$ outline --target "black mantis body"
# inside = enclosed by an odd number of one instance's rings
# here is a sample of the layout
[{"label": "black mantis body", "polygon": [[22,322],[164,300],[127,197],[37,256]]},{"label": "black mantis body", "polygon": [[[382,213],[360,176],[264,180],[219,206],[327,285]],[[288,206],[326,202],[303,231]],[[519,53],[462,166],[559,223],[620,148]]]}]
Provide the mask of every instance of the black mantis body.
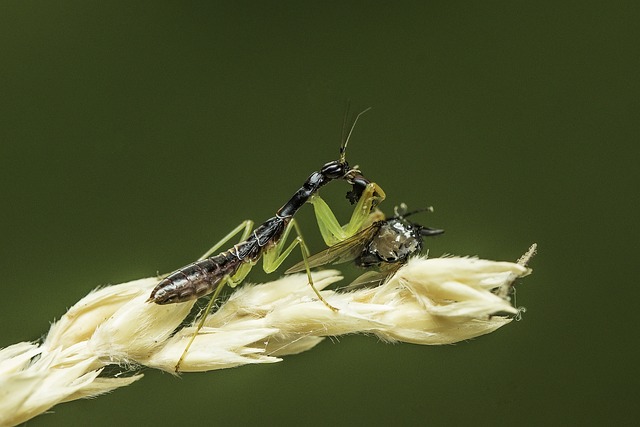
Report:
[{"label": "black mantis body", "polygon": [[[341,179],[345,180],[353,186],[353,190],[349,194],[360,194],[359,199],[362,203],[355,210],[364,212],[372,209],[381,191],[375,184],[371,184],[354,169],[350,169],[346,162],[339,160],[325,164],[319,172],[314,172],[288,202],[277,211],[275,216],[266,221],[251,232],[252,220],[244,222],[198,260],[175,271],[160,281],[151,294],[149,301],[158,304],[169,304],[189,301],[210,294],[227,282],[233,287],[244,279],[253,265],[262,257],[264,262],[264,269],[268,274],[277,269],[297,244],[304,245],[303,240],[296,240],[284,250],[284,244],[292,227],[301,235],[293,217],[302,205],[323,186],[332,180]],[[211,256],[221,245],[243,229],[244,233],[241,242],[220,254]],[[317,291],[317,297],[328,305]],[[302,255],[306,256],[305,248]]]},{"label": "black mantis body", "polygon": [[[307,258],[304,263],[298,263],[286,271],[287,274],[329,264],[337,264],[354,261],[357,266],[365,268],[376,268],[380,272],[367,272],[355,281],[352,285],[356,285],[371,282],[378,282],[386,278],[407,262],[410,256],[420,253],[423,247],[423,238],[443,234],[444,230],[425,227],[419,224],[408,221],[407,217],[426,210],[432,211],[432,207],[406,213],[406,205],[402,204],[399,208],[395,208],[395,215],[391,218],[385,219],[383,214],[379,211],[372,212],[367,221],[362,223],[360,231],[350,235],[344,235],[340,228],[334,228],[326,234],[325,240],[329,248]],[[327,205],[321,200],[314,200],[316,215],[324,217],[331,214]]]},{"label": "black mantis body", "polygon": [[[162,279],[153,290],[148,300],[157,304],[169,304],[185,302],[213,293],[212,297],[194,333],[174,369],[179,372],[180,365],[197,334],[202,327],[209,311],[225,284],[235,288],[246,277],[254,265],[262,258],[264,271],[268,273],[274,272],[298,244],[305,260],[309,253],[293,215],[309,200],[321,200],[317,194],[319,189],[333,180],[344,180],[352,185],[352,190],[347,193],[347,198],[356,205],[349,224],[345,227],[355,233],[374,208],[384,199],[385,195],[381,188],[364,177],[357,168],[350,168],[345,158],[346,147],[356,122],[367,109],[356,116],[350,131],[340,149],[340,156],[338,160],[326,163],[320,170],[312,173],[299,190],[277,211],[275,216],[267,220],[251,232],[254,222],[246,220],[196,261],[177,270]],[[226,251],[212,256],[223,245],[243,230],[241,241]],[[310,268],[306,269],[309,283],[316,295],[330,310],[337,311],[322,296],[313,284]],[[293,227],[298,235],[289,246],[285,247],[288,235]],[[318,217],[319,227],[324,237],[324,230],[331,225],[322,224],[322,218]]]}]

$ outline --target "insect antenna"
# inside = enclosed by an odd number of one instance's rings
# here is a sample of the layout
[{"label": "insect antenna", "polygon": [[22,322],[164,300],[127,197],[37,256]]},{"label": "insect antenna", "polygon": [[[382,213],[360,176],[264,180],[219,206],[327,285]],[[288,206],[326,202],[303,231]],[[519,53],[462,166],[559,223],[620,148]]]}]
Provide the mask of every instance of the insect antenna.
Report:
[{"label": "insect antenna", "polygon": [[426,237],[430,236],[434,236],[442,234],[445,232],[443,229],[436,229],[428,227],[422,227],[421,225],[420,230],[420,235]]},{"label": "insect antenna", "polygon": [[346,148],[353,131],[359,118],[365,113],[372,109],[371,106],[357,114],[346,137],[345,136],[345,132],[348,112],[350,106],[350,102],[348,102],[343,123],[342,138],[342,144],[340,148],[340,162],[345,162],[346,154]]},{"label": "insect antenna", "polygon": [[340,141],[341,141],[340,153],[341,159],[343,159],[346,148],[346,142],[345,132],[346,130],[350,107],[351,102],[349,98],[346,104],[345,110],[343,118],[343,122],[341,132],[341,137]]},{"label": "insect antenna", "polygon": [[[418,213],[427,211],[429,212],[433,212],[433,207],[431,206],[415,210],[410,212],[406,212],[407,208],[406,204],[402,203],[400,206],[396,206],[394,209],[395,218],[398,219],[403,220],[412,215]],[[412,223],[419,231],[420,235],[425,237],[439,235],[444,233],[444,230],[427,227],[418,224]]]},{"label": "insect antenna", "polygon": [[432,213],[434,210],[432,206],[421,208],[413,211],[407,212],[407,206],[404,202],[400,204],[402,205],[394,207],[394,214],[395,218],[402,219],[406,218],[415,214],[427,211]]}]

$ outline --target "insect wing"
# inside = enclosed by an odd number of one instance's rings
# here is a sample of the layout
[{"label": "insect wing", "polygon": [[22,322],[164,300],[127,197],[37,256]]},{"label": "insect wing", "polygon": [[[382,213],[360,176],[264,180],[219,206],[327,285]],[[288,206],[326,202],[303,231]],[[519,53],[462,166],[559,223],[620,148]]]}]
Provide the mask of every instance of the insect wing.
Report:
[{"label": "insect wing", "polygon": [[353,282],[346,286],[340,289],[346,291],[353,290],[358,288],[365,287],[373,287],[378,285],[385,281],[390,275],[390,272],[368,271],[356,278]]},{"label": "insect wing", "polygon": [[[380,228],[381,223],[376,223],[347,239],[332,246],[325,250],[311,256],[307,260],[309,268],[313,268],[329,264],[338,264],[348,262],[354,260],[362,253],[364,249],[371,241]],[[287,270],[284,274],[289,274],[306,270],[304,259]]]}]

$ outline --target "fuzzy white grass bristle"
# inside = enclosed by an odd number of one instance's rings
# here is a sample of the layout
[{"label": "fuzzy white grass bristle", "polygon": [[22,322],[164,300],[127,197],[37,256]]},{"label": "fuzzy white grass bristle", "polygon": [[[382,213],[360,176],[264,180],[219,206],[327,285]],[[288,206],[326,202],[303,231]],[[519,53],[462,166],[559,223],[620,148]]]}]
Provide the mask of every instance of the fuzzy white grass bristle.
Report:
[{"label": "fuzzy white grass bristle", "polygon": [[[508,299],[506,291],[514,280],[531,272],[526,265],[535,251],[534,246],[518,263],[498,262],[466,257],[453,257],[429,259],[418,257],[411,260],[384,283],[374,288],[362,288],[347,292],[323,290],[321,295],[339,311],[333,312],[315,298],[304,274],[291,275],[266,284],[242,286],[214,313],[207,318],[180,366],[183,372],[198,372],[250,364],[279,362],[282,356],[299,353],[311,349],[325,337],[357,333],[373,334],[386,341],[401,341],[426,345],[449,344],[489,333],[510,322],[518,312]],[[95,290],[73,306],[53,325],[42,344],[22,342],[0,350],[0,425],[14,425],[24,422],[62,402],[99,395],[140,379],[143,375],[99,376],[107,365],[119,366],[122,373],[131,373],[136,366],[145,366],[172,372],[194,330],[194,326],[179,327],[193,307],[193,302],[160,306],[146,301],[158,278],[147,278]],[[314,272],[315,286],[321,290],[342,278],[336,270]]]}]

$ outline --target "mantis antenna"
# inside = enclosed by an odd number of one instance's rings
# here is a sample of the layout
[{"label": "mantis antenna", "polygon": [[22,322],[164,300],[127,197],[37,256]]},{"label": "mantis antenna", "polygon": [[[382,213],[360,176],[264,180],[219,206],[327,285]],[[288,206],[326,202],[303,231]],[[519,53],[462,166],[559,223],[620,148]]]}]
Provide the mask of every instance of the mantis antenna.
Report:
[{"label": "mantis antenna", "polygon": [[[372,109],[372,106],[360,112],[360,113],[356,116],[348,133],[345,139],[344,135],[344,131],[346,123],[347,114],[345,114],[343,125],[343,133],[342,135],[343,139],[343,143],[340,149],[340,161],[343,162],[345,161],[346,152],[346,148],[353,131],[359,118],[365,113]],[[349,105],[348,103],[347,110],[348,114]]]}]

